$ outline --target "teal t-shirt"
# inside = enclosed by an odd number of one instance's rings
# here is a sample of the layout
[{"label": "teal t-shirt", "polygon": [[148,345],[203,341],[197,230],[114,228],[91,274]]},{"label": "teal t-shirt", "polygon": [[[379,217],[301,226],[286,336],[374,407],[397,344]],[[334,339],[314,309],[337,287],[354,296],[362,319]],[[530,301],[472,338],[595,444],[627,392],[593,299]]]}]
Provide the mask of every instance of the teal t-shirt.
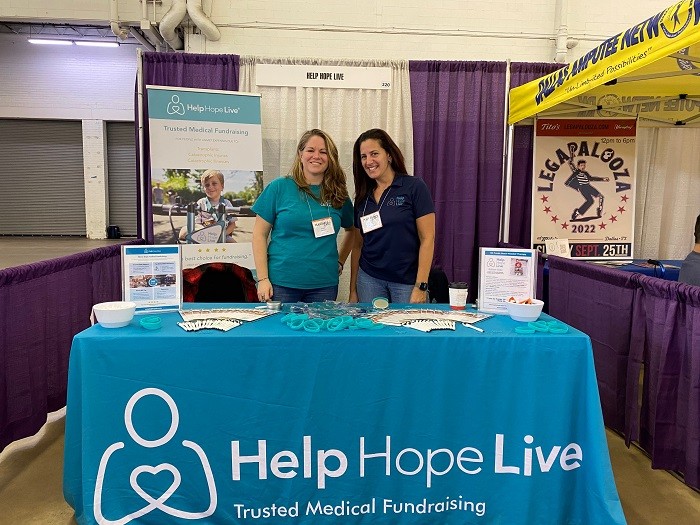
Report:
[{"label": "teal t-shirt", "polygon": [[[252,210],[263,219],[272,225],[268,250],[268,265],[269,277],[272,283],[291,288],[312,289],[338,285],[338,259],[337,236],[341,228],[353,227],[353,206],[348,197],[340,210],[328,205],[323,205],[299,189],[294,180],[289,177],[282,177],[272,181],[263,191],[253,205]],[[311,220],[326,218],[330,215],[336,233],[319,238],[315,238]],[[320,197],[320,185],[309,187],[316,197]]]}]

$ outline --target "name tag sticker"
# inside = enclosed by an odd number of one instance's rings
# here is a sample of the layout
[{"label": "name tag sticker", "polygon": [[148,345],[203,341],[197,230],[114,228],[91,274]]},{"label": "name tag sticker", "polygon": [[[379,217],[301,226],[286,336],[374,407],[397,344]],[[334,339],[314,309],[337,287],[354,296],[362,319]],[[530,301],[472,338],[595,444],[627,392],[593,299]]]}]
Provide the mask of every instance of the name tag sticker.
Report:
[{"label": "name tag sticker", "polygon": [[316,238],[324,237],[335,233],[333,222],[331,217],[325,217],[327,218],[317,219],[312,221],[312,225],[314,232]]},{"label": "name tag sticker", "polygon": [[376,211],[376,212],[360,217],[362,229],[363,233],[367,233],[381,228],[383,226],[379,212],[380,211]]}]

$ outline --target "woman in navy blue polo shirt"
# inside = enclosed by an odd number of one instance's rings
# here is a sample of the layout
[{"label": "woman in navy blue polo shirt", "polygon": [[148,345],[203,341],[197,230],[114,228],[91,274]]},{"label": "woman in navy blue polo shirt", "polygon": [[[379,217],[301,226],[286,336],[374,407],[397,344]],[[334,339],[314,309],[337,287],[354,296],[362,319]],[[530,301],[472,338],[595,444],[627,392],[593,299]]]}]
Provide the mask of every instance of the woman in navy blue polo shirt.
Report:
[{"label": "woman in navy blue polo shirt", "polygon": [[350,289],[350,301],[369,302],[376,297],[385,297],[394,303],[422,303],[427,301],[427,283],[433,257],[435,232],[435,210],[428,188],[422,179],[407,175],[403,156],[399,148],[387,133],[380,129],[371,129],[361,134],[355,142],[353,150],[353,171],[355,186],[355,225],[357,229],[352,254],[352,265]]}]

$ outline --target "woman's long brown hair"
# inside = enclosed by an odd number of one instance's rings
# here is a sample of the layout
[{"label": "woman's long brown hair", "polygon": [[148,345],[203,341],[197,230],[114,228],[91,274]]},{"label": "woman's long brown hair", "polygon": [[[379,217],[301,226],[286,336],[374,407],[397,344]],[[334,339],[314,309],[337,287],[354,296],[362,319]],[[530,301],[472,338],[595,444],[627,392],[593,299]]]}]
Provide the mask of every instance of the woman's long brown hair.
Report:
[{"label": "woman's long brown hair", "polygon": [[303,172],[300,155],[309,140],[314,136],[318,136],[325,141],[328,158],[328,165],[321,184],[320,202],[329,204],[336,209],[341,209],[348,195],[346,176],[339,162],[337,148],[330,136],[320,129],[312,129],[305,132],[301,137],[297,146],[297,151],[290,175],[300,189],[313,198],[319,200],[311,191],[309,185],[306,181]]}]

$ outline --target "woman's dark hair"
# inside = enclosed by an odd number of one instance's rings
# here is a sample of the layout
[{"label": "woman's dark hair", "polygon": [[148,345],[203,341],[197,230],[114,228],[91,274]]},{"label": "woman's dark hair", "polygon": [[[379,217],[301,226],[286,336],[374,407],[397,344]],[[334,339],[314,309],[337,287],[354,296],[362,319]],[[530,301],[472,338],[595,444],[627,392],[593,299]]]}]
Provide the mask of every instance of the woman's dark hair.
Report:
[{"label": "woman's dark hair", "polygon": [[353,173],[355,188],[355,206],[362,202],[366,197],[377,185],[376,181],[369,177],[362,166],[360,150],[360,146],[364,141],[373,139],[377,141],[382,149],[384,149],[390,157],[390,165],[395,174],[406,174],[407,172],[403,155],[398,146],[384,130],[375,128],[366,131],[359,136],[355,142],[353,149]]}]

